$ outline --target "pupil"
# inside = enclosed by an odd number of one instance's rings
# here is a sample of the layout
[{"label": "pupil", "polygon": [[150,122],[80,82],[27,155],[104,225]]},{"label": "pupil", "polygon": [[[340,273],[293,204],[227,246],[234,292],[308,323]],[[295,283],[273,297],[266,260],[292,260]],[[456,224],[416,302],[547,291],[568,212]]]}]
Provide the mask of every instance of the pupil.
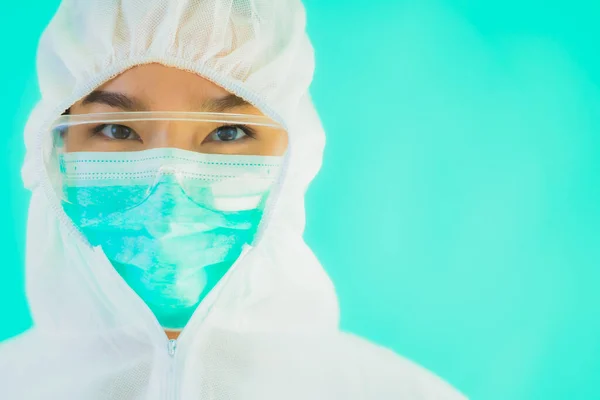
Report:
[{"label": "pupil", "polygon": [[237,133],[237,129],[238,128],[229,126],[230,127],[225,127],[219,128],[217,135],[221,141],[229,141],[235,139]]},{"label": "pupil", "polygon": [[114,138],[117,139],[126,139],[130,136],[131,130],[126,127],[119,125],[113,125],[111,129],[111,133]]}]

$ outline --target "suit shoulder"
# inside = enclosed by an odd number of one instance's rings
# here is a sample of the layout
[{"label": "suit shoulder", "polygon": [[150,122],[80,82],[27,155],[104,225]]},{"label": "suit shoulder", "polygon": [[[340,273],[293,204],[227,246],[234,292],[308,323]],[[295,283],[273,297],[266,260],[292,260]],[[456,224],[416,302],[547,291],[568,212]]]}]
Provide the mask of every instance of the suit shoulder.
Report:
[{"label": "suit shoulder", "polygon": [[352,357],[359,366],[366,398],[389,399],[447,400],[466,400],[466,397],[438,376],[415,363],[397,354],[393,351],[352,334],[342,333],[343,346],[347,354]]}]

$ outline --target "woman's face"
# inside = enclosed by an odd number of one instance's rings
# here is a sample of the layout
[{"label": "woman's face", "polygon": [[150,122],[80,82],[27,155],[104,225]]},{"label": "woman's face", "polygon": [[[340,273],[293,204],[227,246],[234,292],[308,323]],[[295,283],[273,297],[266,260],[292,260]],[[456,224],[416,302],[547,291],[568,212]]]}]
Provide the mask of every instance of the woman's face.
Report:
[{"label": "woman's face", "polygon": [[[279,156],[284,154],[288,143],[287,133],[280,128],[251,125],[191,121],[160,121],[152,120],[105,124],[84,124],[71,126],[63,136],[66,152],[89,151],[138,151],[161,147],[172,147],[205,153]],[[82,114],[145,111],[201,112],[263,115],[257,108],[213,83],[193,73],[157,64],[148,64],[132,68],[103,85],[70,108],[70,115]]]}]

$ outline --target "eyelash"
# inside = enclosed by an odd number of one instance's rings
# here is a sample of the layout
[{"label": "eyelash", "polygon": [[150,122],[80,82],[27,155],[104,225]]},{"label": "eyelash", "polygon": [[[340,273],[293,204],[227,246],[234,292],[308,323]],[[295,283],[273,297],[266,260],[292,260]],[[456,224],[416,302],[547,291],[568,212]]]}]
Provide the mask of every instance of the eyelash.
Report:
[{"label": "eyelash", "polygon": [[[251,127],[244,125],[223,125],[216,128],[208,134],[209,135],[216,131],[218,128],[232,127],[241,129],[248,137],[255,139],[256,137],[256,131]],[[113,125],[118,126],[122,126],[130,130],[134,133],[139,136],[135,130],[124,125],[116,124],[99,124],[91,129],[93,136],[101,134],[101,132],[106,126]],[[118,140],[117,138],[112,140]]]},{"label": "eyelash", "polygon": [[225,125],[217,128],[215,130],[220,128],[227,127],[233,127],[241,129],[248,137],[255,139],[256,137],[256,131],[252,128],[248,126],[244,125]]}]

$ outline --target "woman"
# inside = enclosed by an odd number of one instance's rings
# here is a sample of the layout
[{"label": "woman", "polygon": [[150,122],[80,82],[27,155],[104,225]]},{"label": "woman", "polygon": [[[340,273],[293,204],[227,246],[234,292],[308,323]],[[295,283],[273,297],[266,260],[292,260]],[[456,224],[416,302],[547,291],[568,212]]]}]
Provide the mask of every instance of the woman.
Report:
[{"label": "woman", "polygon": [[463,397],[434,376],[385,349],[338,330],[338,308],[332,284],[302,239],[304,224],[303,194],[320,167],[325,136],[307,91],[313,75],[313,52],[305,31],[304,11],[299,1],[217,0],[65,0],[41,39],[38,57],[39,80],[42,96],[26,127],[27,156],[23,171],[25,183],[32,192],[28,226],[27,293],[35,327],[0,347],[1,385],[4,399],[459,399]]}]

